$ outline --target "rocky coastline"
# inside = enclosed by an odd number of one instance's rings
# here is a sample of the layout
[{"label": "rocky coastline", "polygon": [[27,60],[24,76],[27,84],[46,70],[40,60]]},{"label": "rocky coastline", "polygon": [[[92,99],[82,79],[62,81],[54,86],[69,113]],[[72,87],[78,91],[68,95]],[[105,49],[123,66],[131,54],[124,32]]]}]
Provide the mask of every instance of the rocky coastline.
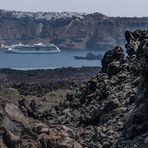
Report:
[{"label": "rocky coastline", "polygon": [[[103,58],[101,70],[94,76],[90,79],[82,79],[87,81],[81,82],[83,75],[79,75],[81,79],[77,79],[77,73],[75,79],[71,78],[70,80],[77,80],[77,86],[70,89],[64,88],[62,93],[56,88],[54,93],[49,91],[40,95],[27,93],[28,94],[19,94],[29,88],[24,86],[19,91],[20,85],[15,86],[11,83],[12,77],[15,78],[15,82],[22,83],[21,77],[27,82],[32,81],[25,78],[25,74],[21,75],[14,71],[8,72],[4,70],[4,73],[0,71],[0,80],[1,84],[0,91],[0,99],[1,97],[0,106],[0,147],[7,148],[148,148],[148,142],[148,81],[148,32],[146,31],[137,30],[132,32],[127,30],[125,33],[127,55],[125,55],[124,50],[119,46],[107,51]],[[47,77],[41,73],[42,80],[48,81]],[[52,102],[59,97],[64,98],[59,102]],[[62,71],[58,71],[59,75],[62,75]],[[31,72],[26,74],[32,76]],[[56,77],[53,81],[55,82]]]}]

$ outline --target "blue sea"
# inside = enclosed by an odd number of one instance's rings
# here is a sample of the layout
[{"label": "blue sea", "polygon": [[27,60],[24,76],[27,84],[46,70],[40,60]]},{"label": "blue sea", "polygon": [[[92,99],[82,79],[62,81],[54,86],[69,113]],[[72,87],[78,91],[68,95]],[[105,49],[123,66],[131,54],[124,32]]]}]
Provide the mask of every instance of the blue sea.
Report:
[{"label": "blue sea", "polygon": [[[0,52],[0,68],[7,68],[24,70],[35,69],[50,69],[66,67],[74,67],[93,66],[99,66],[101,65],[101,61],[99,60],[75,60],[73,56],[87,56],[85,55],[89,52],[85,50],[67,50],[65,51],[61,51],[60,53],[52,54],[16,54],[8,53],[1,51]],[[95,53],[98,54],[99,52]],[[103,55],[103,52],[102,53]]]}]

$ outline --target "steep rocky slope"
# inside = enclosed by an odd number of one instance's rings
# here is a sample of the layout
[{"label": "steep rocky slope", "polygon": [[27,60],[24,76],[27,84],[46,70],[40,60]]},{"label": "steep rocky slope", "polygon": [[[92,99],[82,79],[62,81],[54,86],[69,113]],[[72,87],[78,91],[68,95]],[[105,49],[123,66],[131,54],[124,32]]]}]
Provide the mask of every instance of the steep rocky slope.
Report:
[{"label": "steep rocky slope", "polygon": [[[2,93],[0,93],[2,100],[0,111],[1,116],[0,121],[1,126],[0,135],[0,141],[1,147],[16,148],[21,148],[25,147],[32,148],[62,148],[60,147],[69,148],[80,148],[84,147],[93,148],[148,148],[148,121],[147,96],[148,92],[147,88],[148,82],[147,78],[148,62],[148,32],[138,30],[133,32],[127,31],[125,33],[125,37],[127,42],[126,45],[128,55],[126,57],[123,49],[118,46],[106,52],[102,61],[102,69],[97,75],[87,82],[84,83],[72,93],[68,93],[64,101],[49,109],[42,106],[44,99],[40,103],[35,99],[28,99],[21,96],[13,90],[12,91],[13,96],[12,100]],[[16,97],[15,102],[13,97]],[[1,91],[5,88],[1,89]]]},{"label": "steep rocky slope", "polygon": [[90,14],[68,13],[69,12],[58,13],[50,12],[46,13],[40,12],[36,13],[26,12],[6,11],[2,10],[0,12],[0,44],[13,44],[21,42],[26,44],[27,43],[31,43],[29,44],[41,42],[47,43],[52,42],[56,44],[61,48],[70,49],[92,49],[96,50],[101,49],[109,49],[117,45],[123,46],[125,41],[123,35],[126,30],[146,29],[148,24],[148,18],[132,18],[108,17],[102,14],[98,13]]}]

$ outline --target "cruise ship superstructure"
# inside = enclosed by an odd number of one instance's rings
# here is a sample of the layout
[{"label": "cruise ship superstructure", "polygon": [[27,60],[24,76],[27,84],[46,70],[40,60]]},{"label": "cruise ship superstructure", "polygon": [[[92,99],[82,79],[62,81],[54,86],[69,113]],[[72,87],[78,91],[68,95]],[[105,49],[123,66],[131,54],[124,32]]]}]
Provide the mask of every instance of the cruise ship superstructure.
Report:
[{"label": "cruise ship superstructure", "polygon": [[52,44],[44,45],[46,44],[40,43],[39,44],[27,45],[20,44],[14,45],[10,47],[7,49],[6,50],[7,53],[11,53],[26,54],[46,54],[55,53],[59,53],[60,51],[60,50],[56,45]]}]

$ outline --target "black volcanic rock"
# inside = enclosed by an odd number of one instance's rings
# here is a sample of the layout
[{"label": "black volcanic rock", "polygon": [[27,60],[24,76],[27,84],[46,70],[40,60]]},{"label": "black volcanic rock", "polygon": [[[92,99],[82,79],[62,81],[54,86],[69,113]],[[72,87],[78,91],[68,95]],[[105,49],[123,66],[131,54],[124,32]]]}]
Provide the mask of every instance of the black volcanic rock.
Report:
[{"label": "black volcanic rock", "polygon": [[108,75],[116,74],[120,69],[120,66],[124,60],[124,52],[122,48],[117,46],[115,48],[106,52],[103,59],[102,60],[102,72],[108,73]]},{"label": "black volcanic rock", "polygon": [[[135,43],[133,47],[134,53],[130,55],[128,51],[129,56],[125,57],[122,47],[116,47],[105,54],[102,63],[102,70],[97,76],[81,86],[71,98],[73,98],[69,100],[68,106],[63,107],[64,103],[60,105],[60,109],[57,109],[57,116],[61,114],[61,117],[56,119],[55,123],[57,122],[72,126],[78,129],[78,130],[83,129],[83,134],[79,134],[81,143],[84,148],[85,146],[92,147],[98,147],[101,145],[102,147],[125,148],[123,147],[132,148],[135,144],[138,148],[145,145],[144,140],[146,141],[146,136],[141,136],[147,134],[147,103],[146,99],[147,89],[142,89],[147,87],[147,63],[147,42],[144,41],[147,37],[147,33],[143,31],[136,31],[134,32],[129,32],[129,36],[126,36],[127,44]],[[88,134],[88,128],[94,128],[94,134]],[[69,115],[64,111],[69,110]],[[138,85],[140,81],[141,78],[141,86]],[[138,99],[137,95],[140,95],[140,99]],[[91,145],[89,141],[93,141]]]},{"label": "black volcanic rock", "polygon": [[[139,30],[132,32],[126,32],[127,46],[135,52],[129,52],[126,57],[122,48],[117,46],[105,54],[102,63],[102,69],[97,75],[81,85],[74,92],[67,94],[65,100],[50,109],[46,107],[42,112],[39,108],[44,101],[38,102],[39,101],[25,98],[21,98],[17,103],[9,100],[9,102],[4,102],[0,107],[1,118],[0,119],[1,126],[0,135],[2,139],[0,142],[10,148],[10,143],[13,143],[12,146],[17,147],[18,143],[22,147],[26,146],[39,147],[43,148],[48,147],[80,148],[84,147],[93,148],[146,148],[148,144],[148,77],[147,79],[148,71],[148,47],[147,38],[148,32]],[[9,141],[5,140],[9,138]]]},{"label": "black volcanic rock", "polygon": [[[131,113],[129,114],[129,118],[125,124],[126,130],[125,128],[124,135],[124,139],[120,139],[119,142],[120,144],[126,141],[128,144],[131,145],[130,147],[134,146],[132,145],[137,145],[137,148],[142,147],[147,147],[147,143],[148,145],[146,138],[147,140],[148,126],[148,119],[147,117],[148,115],[147,91],[147,85],[148,83],[147,78],[148,70],[147,72],[148,67],[147,52],[147,32],[142,32],[142,30],[140,36],[142,36],[142,38],[143,39],[139,40],[139,36],[135,37],[136,40],[139,41],[139,44],[137,52],[136,51],[137,56],[137,60],[140,64],[141,65],[140,70],[141,68],[140,75],[138,89],[138,94],[135,100],[135,106]],[[133,32],[133,35],[137,36],[136,35],[137,32]],[[130,140],[129,144],[127,141],[129,140],[127,139],[131,139]]]}]

